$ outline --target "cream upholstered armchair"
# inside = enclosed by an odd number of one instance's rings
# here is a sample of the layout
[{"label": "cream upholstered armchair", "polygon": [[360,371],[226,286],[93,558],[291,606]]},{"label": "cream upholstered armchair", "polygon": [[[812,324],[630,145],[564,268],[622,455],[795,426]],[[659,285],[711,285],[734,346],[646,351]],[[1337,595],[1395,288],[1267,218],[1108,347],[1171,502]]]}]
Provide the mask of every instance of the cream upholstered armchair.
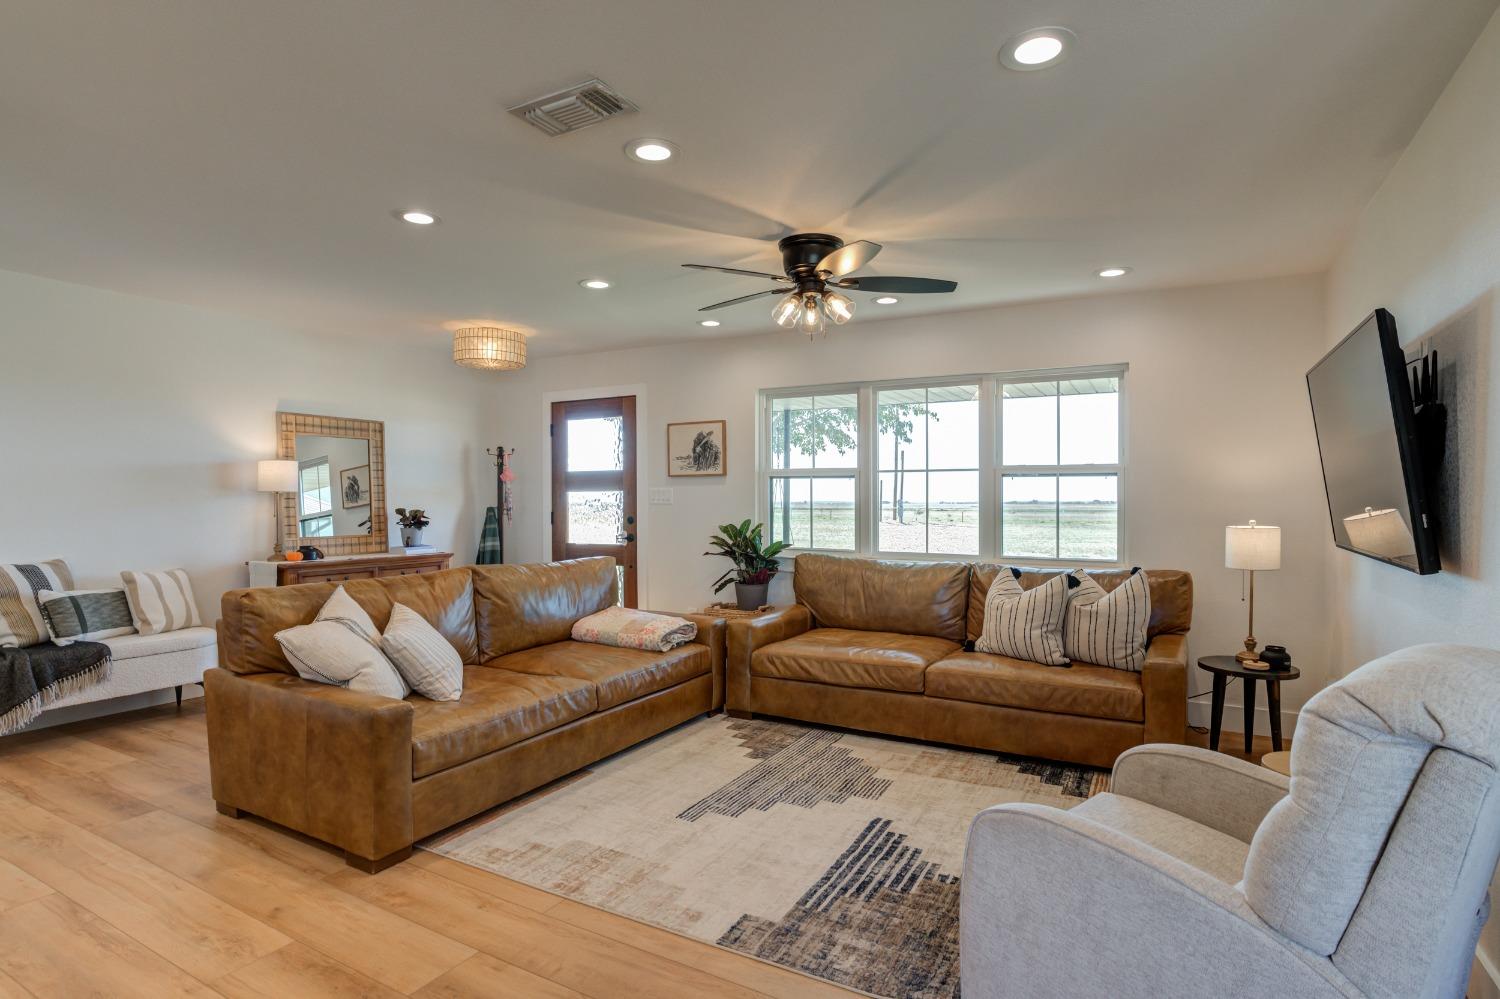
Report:
[{"label": "cream upholstered armchair", "polygon": [[1002,805],[980,813],[970,829],[961,888],[961,982],[964,997],[1187,997],[1220,996],[1462,997],[1478,933],[1489,911],[1487,889],[1500,854],[1500,651],[1427,644],[1377,659],[1317,694],[1303,709],[1292,748],[1291,778],[1204,749],[1150,744],[1123,753],[1114,767],[1112,790],[1067,811],[1031,804]]}]

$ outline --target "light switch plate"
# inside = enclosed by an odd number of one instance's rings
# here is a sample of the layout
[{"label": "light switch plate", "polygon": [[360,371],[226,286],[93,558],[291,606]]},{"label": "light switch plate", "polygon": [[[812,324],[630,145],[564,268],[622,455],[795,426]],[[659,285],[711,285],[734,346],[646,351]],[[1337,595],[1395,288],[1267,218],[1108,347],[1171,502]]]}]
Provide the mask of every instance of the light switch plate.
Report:
[{"label": "light switch plate", "polygon": [[651,505],[673,505],[673,490],[670,488],[652,488],[649,492],[649,501]]}]

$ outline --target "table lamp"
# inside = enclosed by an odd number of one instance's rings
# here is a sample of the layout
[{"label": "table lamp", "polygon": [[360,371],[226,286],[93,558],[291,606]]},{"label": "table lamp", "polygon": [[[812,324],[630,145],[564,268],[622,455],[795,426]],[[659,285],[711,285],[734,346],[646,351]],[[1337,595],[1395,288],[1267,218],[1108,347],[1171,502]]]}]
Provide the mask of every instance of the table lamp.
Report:
[{"label": "table lamp", "polygon": [[296,460],[280,459],[260,460],[257,465],[257,491],[273,493],[273,514],[275,526],[275,541],[271,559],[276,561],[283,556],[282,542],[281,508],[279,498],[275,494],[283,492],[295,492],[298,487],[298,464]]},{"label": "table lamp", "polygon": [[1279,527],[1259,525],[1253,519],[1246,525],[1225,527],[1225,564],[1227,568],[1249,571],[1249,616],[1244,650],[1236,654],[1236,659],[1243,663],[1253,662],[1258,659],[1257,642],[1253,634],[1254,596],[1254,575],[1256,570],[1274,570],[1280,568],[1281,550],[1281,531]]}]

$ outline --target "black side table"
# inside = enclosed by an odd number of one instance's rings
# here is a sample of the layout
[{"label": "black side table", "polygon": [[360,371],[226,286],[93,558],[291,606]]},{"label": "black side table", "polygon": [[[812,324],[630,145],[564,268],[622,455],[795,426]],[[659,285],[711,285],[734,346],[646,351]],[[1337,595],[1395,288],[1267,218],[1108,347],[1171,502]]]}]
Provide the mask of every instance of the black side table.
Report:
[{"label": "black side table", "polygon": [[1256,702],[1255,680],[1265,680],[1273,750],[1278,752],[1282,750],[1280,707],[1280,682],[1300,677],[1300,671],[1295,667],[1278,670],[1249,670],[1233,656],[1208,656],[1198,659],[1198,667],[1213,674],[1212,711],[1209,748],[1216,751],[1219,745],[1226,686],[1231,677],[1243,678],[1244,737],[1246,754],[1252,751]]}]

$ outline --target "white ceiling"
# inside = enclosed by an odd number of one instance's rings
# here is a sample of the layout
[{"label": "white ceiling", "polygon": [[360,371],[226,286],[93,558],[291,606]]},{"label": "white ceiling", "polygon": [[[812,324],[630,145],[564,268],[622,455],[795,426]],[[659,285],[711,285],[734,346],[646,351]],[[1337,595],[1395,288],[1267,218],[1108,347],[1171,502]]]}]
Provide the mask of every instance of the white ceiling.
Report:
[{"label": "white ceiling", "polygon": [[[1321,270],[1497,5],[1490,0],[1394,0],[822,0],[425,0],[8,0],[0,20],[0,267],[253,315],[301,327],[439,338],[446,323],[486,318],[528,330],[537,354],[770,331],[768,299],[715,313],[725,324],[713,332],[696,327],[696,307],[762,289],[756,280],[682,270],[683,261],[778,270],[774,238],[791,230],[818,230],[886,244],[871,272],[957,279],[960,291],[880,309],[865,298],[855,321],[1040,298]],[[596,74],[640,105],[642,112],[552,139],[504,113],[504,107]],[[1072,28],[1078,44],[1065,62],[1040,73],[1002,69],[995,52],[1008,35],[1050,23]],[[621,146],[635,136],[664,136],[680,146],[680,157],[660,166],[628,161]],[[390,216],[406,206],[438,212],[443,224],[419,230]],[[1104,283],[1091,272],[1113,262],[1136,268],[1127,279]],[[585,292],[576,281],[600,275],[616,284],[609,292]]]}]

